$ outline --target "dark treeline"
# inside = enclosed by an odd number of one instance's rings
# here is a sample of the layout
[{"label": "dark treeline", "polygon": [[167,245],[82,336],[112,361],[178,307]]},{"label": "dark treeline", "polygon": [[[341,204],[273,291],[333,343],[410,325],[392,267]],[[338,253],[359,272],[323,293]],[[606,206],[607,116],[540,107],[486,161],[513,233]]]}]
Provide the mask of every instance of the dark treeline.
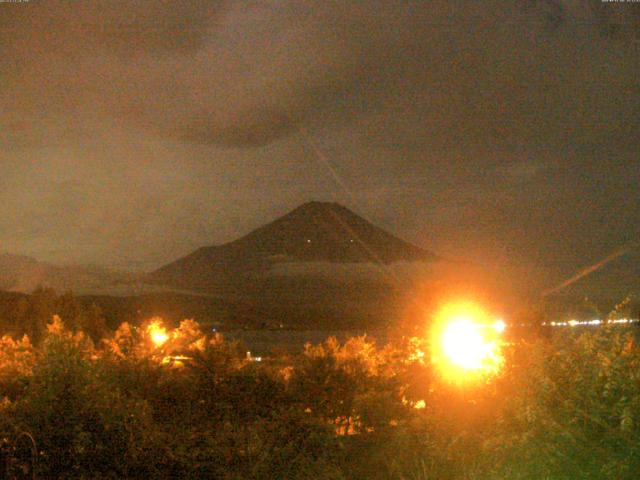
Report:
[{"label": "dark treeline", "polygon": [[57,315],[65,319],[65,323],[71,330],[82,330],[95,341],[107,335],[109,328],[103,309],[95,303],[84,302],[70,292],[58,295],[54,289],[43,287],[39,287],[29,295],[20,293],[0,292],[0,332],[16,337],[27,335],[32,343],[37,344],[41,341],[46,330],[46,325],[51,322],[53,315]]}]

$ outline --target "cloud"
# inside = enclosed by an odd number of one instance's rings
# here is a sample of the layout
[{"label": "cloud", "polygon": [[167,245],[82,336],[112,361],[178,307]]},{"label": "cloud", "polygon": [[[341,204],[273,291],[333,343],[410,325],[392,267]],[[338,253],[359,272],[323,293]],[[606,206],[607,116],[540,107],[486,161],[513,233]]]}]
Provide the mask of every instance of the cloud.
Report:
[{"label": "cloud", "polygon": [[[311,198],[361,203],[365,217],[440,253],[458,250],[475,256],[482,249],[507,250],[505,256],[534,253],[536,259],[562,241],[564,257],[582,238],[604,237],[608,219],[619,231],[612,238],[630,236],[638,207],[629,203],[626,180],[637,173],[640,67],[637,61],[639,10],[636,5],[573,1],[462,2],[393,0],[362,2],[329,2],[322,0],[267,2],[188,1],[31,1],[25,4],[0,3],[0,103],[0,141],[5,157],[0,168],[0,215],[7,226],[0,239],[13,249],[34,255],[55,250],[55,260],[82,252],[83,259],[122,257],[122,265],[143,254],[154,267],[199,245],[229,240]],[[326,154],[349,192],[343,193],[309,146],[310,140]]]},{"label": "cloud", "polygon": [[[144,54],[158,55],[176,53],[182,54],[199,48],[207,34],[211,24],[224,9],[224,0],[195,0],[188,2],[169,2],[165,0],[148,0],[144,2],[132,2],[124,0],[95,0],[91,2],[55,0],[29,2],[25,5],[3,5],[5,14],[1,23],[3,39],[9,43],[8,53],[28,53],[36,58],[49,56],[61,57],[70,62],[84,56],[114,54],[125,60]],[[18,61],[17,56],[13,56],[13,61]],[[22,59],[25,63],[30,59]]]},{"label": "cloud", "polygon": [[638,18],[635,10],[566,2],[484,2],[480,5],[460,3],[391,1],[334,3],[315,1],[271,3],[169,2],[157,0],[142,2],[45,2],[12,6],[0,27],[0,39],[7,50],[2,69],[14,114],[3,122],[5,137],[12,131],[16,142],[32,142],[34,133],[23,122],[53,123],[102,115],[128,122],[132,128],[147,129],[159,135],[172,135],[187,141],[235,146],[264,144],[296,130],[297,124],[315,125],[320,119],[338,123],[381,107],[393,119],[384,106],[389,103],[404,111],[392,112],[402,122],[403,117],[430,133],[422,142],[434,148],[465,142],[482,146],[497,143],[533,142],[541,136],[554,139],[557,144],[638,140],[633,124],[638,115],[631,105],[638,86],[637,69],[631,68]]}]

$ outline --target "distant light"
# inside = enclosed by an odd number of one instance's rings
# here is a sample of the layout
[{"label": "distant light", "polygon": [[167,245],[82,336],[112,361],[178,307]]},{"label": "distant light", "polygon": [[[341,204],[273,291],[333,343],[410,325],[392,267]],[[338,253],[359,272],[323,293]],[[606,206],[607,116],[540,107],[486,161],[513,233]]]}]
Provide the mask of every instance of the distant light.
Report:
[{"label": "distant light", "polygon": [[623,324],[632,323],[634,320],[627,318],[622,318],[620,319],[616,319],[612,321],[612,323],[619,324]]},{"label": "distant light", "polygon": [[506,327],[506,326],[505,322],[501,319],[498,319],[493,325],[494,330],[499,333],[503,333]]},{"label": "distant light", "polygon": [[252,356],[251,352],[249,351],[246,352],[246,357],[247,361],[256,362],[262,362],[262,357],[260,356],[255,356],[257,357]]},{"label": "distant light", "polygon": [[607,324],[611,325],[616,324],[629,324],[638,323],[640,319],[624,318],[619,319],[603,320],[602,319],[582,320],[578,320],[574,319],[567,321],[552,321],[548,323],[544,322],[543,321],[543,325],[547,324],[553,327],[564,327],[571,326],[569,327],[586,326],[598,326]]},{"label": "distant light", "polygon": [[183,367],[185,361],[191,360],[191,357],[186,356],[182,355],[174,355],[172,356],[166,356],[162,359],[162,363],[163,365],[167,365],[175,367]]},{"label": "distant light", "polygon": [[159,347],[163,345],[169,338],[165,328],[159,320],[155,320],[151,322],[147,328],[147,332],[148,332],[151,339],[154,344]]},{"label": "distant light", "polygon": [[168,340],[168,336],[166,333],[158,332],[154,332],[151,337],[154,344],[158,345],[162,345],[163,344]]}]

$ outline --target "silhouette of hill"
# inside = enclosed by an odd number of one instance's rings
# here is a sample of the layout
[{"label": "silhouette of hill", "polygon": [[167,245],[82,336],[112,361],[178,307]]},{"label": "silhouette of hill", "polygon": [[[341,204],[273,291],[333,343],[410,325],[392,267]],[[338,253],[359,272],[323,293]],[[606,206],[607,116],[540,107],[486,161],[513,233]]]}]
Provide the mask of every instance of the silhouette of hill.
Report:
[{"label": "silhouette of hill", "polygon": [[39,287],[49,287],[61,292],[66,291],[73,291],[77,293],[87,293],[97,291],[102,292],[122,285],[127,286],[127,290],[131,290],[130,285],[135,285],[137,278],[135,274],[117,271],[95,266],[71,265],[61,266],[39,261],[30,257],[22,255],[5,254],[0,254],[0,290],[28,293]]},{"label": "silhouette of hill", "polygon": [[280,218],[251,232],[245,236],[223,245],[204,247],[153,272],[150,279],[155,283],[167,284],[185,288],[206,289],[212,286],[269,271],[274,265],[304,262],[325,262],[346,264],[365,263],[384,265],[396,262],[431,261],[437,259],[434,254],[402,240],[386,232],[339,204],[313,201],[302,205]]}]

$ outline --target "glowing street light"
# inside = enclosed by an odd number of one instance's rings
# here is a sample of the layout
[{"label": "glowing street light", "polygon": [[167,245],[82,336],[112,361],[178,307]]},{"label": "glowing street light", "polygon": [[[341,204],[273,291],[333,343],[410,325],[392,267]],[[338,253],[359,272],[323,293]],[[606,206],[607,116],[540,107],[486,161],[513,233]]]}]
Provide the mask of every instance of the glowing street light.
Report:
[{"label": "glowing street light", "polygon": [[501,352],[502,341],[501,336],[507,325],[501,320],[491,321],[488,315],[477,306],[470,303],[456,303],[445,306],[438,314],[432,327],[431,338],[432,361],[444,378],[455,383],[472,379],[482,378],[498,372],[504,361]]},{"label": "glowing street light", "polygon": [[159,321],[152,321],[147,328],[147,331],[152,341],[156,347],[160,347],[167,341],[169,337],[165,327],[163,327]]},{"label": "glowing street light", "polygon": [[485,341],[482,334],[480,326],[469,319],[463,317],[453,319],[444,329],[441,339],[443,352],[452,363],[465,369],[472,370],[483,368],[485,359],[490,354],[494,347],[493,343]]}]

